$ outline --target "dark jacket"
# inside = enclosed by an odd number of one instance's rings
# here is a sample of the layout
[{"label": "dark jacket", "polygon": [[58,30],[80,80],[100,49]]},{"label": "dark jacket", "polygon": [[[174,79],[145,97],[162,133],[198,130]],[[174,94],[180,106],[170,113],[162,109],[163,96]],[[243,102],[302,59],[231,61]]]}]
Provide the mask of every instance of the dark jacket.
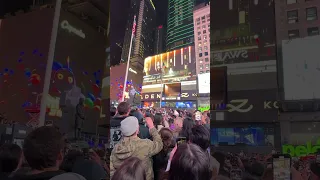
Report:
[{"label": "dark jacket", "polygon": [[76,106],[75,122],[76,128],[81,129],[83,125],[83,121],[85,120],[84,110],[83,109],[83,105],[79,104]]},{"label": "dark jacket", "polygon": [[60,170],[58,171],[53,171],[45,172],[37,174],[19,174],[15,175],[12,177],[8,178],[8,180],[50,180],[51,178],[64,173],[66,172]]},{"label": "dark jacket", "polygon": [[121,121],[125,119],[125,118],[129,116],[121,116],[117,115],[113,117],[110,122],[110,149],[114,149],[113,148],[120,140],[122,136],[120,128],[121,126]]}]

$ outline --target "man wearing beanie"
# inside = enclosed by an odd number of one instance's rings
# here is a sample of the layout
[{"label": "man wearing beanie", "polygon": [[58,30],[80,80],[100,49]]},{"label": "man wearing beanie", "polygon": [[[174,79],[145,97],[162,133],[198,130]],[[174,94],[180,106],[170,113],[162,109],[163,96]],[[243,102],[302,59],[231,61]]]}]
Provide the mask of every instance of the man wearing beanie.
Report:
[{"label": "man wearing beanie", "polygon": [[115,172],[121,165],[125,160],[131,157],[136,157],[142,160],[146,171],[147,180],[153,180],[154,178],[152,160],[152,156],[156,155],[162,150],[163,146],[162,140],[158,132],[154,126],[152,119],[149,117],[144,118],[149,129],[150,134],[152,137],[153,141],[146,139],[141,139],[138,137],[139,131],[139,123],[137,118],[133,116],[130,116],[121,121],[121,127],[120,127],[122,134],[122,139],[117,143],[112,151],[110,158],[110,169],[111,179]]}]

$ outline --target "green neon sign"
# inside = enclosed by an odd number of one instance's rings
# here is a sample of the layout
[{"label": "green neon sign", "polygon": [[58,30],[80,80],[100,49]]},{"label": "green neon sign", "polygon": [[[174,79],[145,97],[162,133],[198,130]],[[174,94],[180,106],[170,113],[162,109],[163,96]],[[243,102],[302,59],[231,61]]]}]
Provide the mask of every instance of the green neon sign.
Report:
[{"label": "green neon sign", "polygon": [[198,107],[198,109],[200,112],[209,111],[210,110],[210,106],[206,106],[204,107]]},{"label": "green neon sign", "polygon": [[293,157],[307,156],[308,155],[317,153],[320,148],[320,139],[318,139],[316,144],[314,146],[311,142],[311,141],[306,142],[306,144],[304,145],[298,145],[298,146],[287,144],[289,145],[284,145],[282,146],[282,150],[283,154],[289,154]]}]

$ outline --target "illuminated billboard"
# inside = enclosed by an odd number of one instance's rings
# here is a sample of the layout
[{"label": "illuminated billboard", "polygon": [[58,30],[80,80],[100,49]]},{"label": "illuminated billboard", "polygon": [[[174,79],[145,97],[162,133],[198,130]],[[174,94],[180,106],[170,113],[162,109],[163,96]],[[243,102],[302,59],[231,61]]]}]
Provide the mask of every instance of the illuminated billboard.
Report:
[{"label": "illuminated billboard", "polygon": [[199,94],[211,93],[210,92],[210,73],[205,73],[203,74],[198,74],[198,86]]},{"label": "illuminated billboard", "polygon": [[194,47],[193,46],[190,46],[164,53],[149,57],[146,58],[144,62],[144,82],[143,80],[144,85],[156,84],[163,83],[171,83],[185,81],[196,80],[196,63]]}]

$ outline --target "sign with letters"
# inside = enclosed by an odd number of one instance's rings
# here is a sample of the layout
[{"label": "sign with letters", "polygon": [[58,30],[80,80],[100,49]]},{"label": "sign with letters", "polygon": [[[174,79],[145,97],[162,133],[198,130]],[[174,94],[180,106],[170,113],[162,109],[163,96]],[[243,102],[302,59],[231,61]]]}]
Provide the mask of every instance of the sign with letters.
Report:
[{"label": "sign with letters", "polygon": [[187,90],[183,91],[183,89],[180,95],[182,101],[183,100],[197,100],[198,95],[196,90]]},{"label": "sign with letters", "polygon": [[258,90],[236,91],[232,91],[228,92],[228,96],[229,102],[224,106],[219,105],[219,108],[210,107],[214,110],[222,110],[223,107],[227,112],[227,116],[226,120],[234,122],[268,122],[277,120],[278,114],[278,110],[279,106],[277,100],[277,89],[268,89],[266,90]]},{"label": "sign with letters", "polygon": [[65,30],[69,32],[70,33],[72,33],[84,39],[86,38],[85,32],[84,34],[83,31],[72,26],[72,24],[71,26],[67,20],[63,20],[60,24],[60,27]]}]

